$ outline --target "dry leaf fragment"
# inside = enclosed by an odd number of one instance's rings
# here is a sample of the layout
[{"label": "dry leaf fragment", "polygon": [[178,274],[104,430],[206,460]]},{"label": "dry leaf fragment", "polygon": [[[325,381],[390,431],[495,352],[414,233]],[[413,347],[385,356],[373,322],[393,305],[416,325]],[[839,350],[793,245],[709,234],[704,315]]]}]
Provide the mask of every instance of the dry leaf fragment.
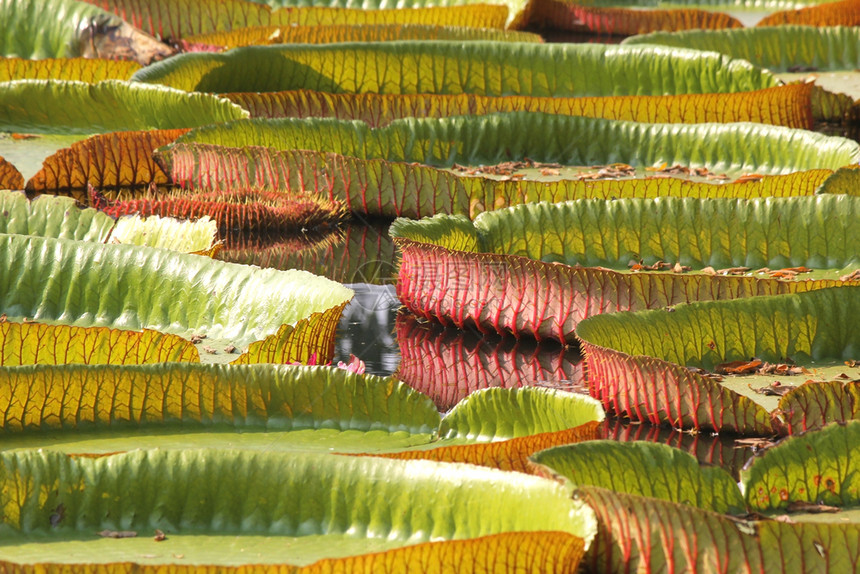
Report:
[{"label": "dry leaf fragment", "polygon": [[137,531],[121,531],[107,530],[107,529],[97,533],[100,536],[106,538],[113,538],[117,539],[124,538],[132,538],[137,536]]},{"label": "dry leaf fragment", "polygon": [[201,343],[203,339],[207,338],[207,334],[192,334],[190,341],[193,344],[197,344]]},{"label": "dry leaf fragment", "polygon": [[742,275],[750,271],[750,267],[733,267],[721,269],[716,271],[717,274],[722,275]]},{"label": "dry leaf fragment", "polygon": [[230,354],[234,353],[236,351],[236,347],[234,345],[230,344],[225,347],[224,350],[225,353]]},{"label": "dry leaf fragment", "polygon": [[850,273],[839,278],[840,281],[860,281],[860,268]]},{"label": "dry leaf fragment", "polygon": [[733,374],[737,375],[754,373],[763,365],[762,361],[754,358],[748,361],[733,361],[716,365],[715,372],[719,374]]},{"label": "dry leaf fragment", "polygon": [[166,540],[166,536],[163,531],[159,530],[161,529],[156,529],[155,532],[154,541],[159,542]]},{"label": "dry leaf fragment", "polygon": [[201,348],[207,353],[212,354],[217,354],[217,350],[210,346],[206,345]]},{"label": "dry leaf fragment", "polygon": [[744,448],[748,447],[755,451],[764,450],[770,448],[776,444],[772,439],[755,437],[753,438],[740,438],[735,440],[735,448]]},{"label": "dry leaf fragment", "polygon": [[793,385],[784,385],[778,381],[775,381],[769,385],[757,388],[749,387],[757,393],[767,396],[783,396],[797,387]]},{"label": "dry leaf fragment", "polygon": [[842,511],[839,507],[813,503],[797,500],[799,501],[793,501],[788,505],[787,510],[789,512],[802,512],[815,514],[824,513],[837,513]]}]

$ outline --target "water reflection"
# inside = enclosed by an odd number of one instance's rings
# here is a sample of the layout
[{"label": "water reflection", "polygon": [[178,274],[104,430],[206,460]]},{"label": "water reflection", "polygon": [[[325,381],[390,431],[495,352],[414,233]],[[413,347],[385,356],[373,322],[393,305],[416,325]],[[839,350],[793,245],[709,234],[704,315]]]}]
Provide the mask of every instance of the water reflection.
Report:
[{"label": "water reflection", "polygon": [[719,466],[723,468],[737,480],[742,467],[753,454],[749,447],[737,448],[735,442],[735,437],[728,435],[713,435],[709,433],[692,434],[678,431],[668,427],[659,427],[644,423],[638,424],[625,421],[609,416],[603,425],[604,438],[625,442],[636,441],[645,441],[666,444],[684,451],[692,455],[702,464]]},{"label": "water reflection", "polygon": [[388,234],[388,223],[376,223],[364,224],[352,223],[344,226],[325,230],[277,236],[265,236],[257,234],[234,234],[225,238],[225,247],[217,257],[225,261],[278,269],[303,269],[342,283],[391,284],[396,273],[394,244]]},{"label": "water reflection", "polygon": [[396,333],[402,359],[396,375],[403,381],[431,397],[441,411],[447,411],[463,398],[475,390],[492,387],[543,386],[571,391],[579,389],[582,376],[581,359],[577,350],[552,342],[538,343],[534,340],[516,339],[512,337],[484,336],[474,331],[464,331],[423,321],[408,313],[403,312],[397,315]]},{"label": "water reflection", "polygon": [[393,285],[350,284],[346,285],[355,291],[355,296],[345,309],[337,332],[334,361],[347,361],[352,353],[363,360],[366,365],[366,372],[381,375],[388,375],[394,372],[400,362],[400,356],[397,343],[393,334],[396,314],[400,304],[396,296]]}]

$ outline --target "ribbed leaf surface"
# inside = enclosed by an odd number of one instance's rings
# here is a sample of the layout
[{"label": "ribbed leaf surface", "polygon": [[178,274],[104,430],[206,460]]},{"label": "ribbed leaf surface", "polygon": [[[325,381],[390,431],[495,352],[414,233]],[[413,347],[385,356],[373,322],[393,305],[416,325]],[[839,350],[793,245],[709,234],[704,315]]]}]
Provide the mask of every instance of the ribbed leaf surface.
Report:
[{"label": "ribbed leaf surface", "polygon": [[208,144],[178,143],[155,153],[155,157],[176,184],[200,190],[272,190],[296,192],[312,191],[344,203],[353,213],[418,218],[439,213],[464,214],[473,217],[486,210],[539,201],[555,202],[587,198],[621,198],[673,196],[680,197],[758,197],[811,195],[833,173],[829,170],[815,170],[736,183],[714,184],[667,178],[586,181],[574,180],[543,181],[519,180],[502,181],[486,177],[460,177],[448,171],[411,163],[356,158],[337,154],[299,150],[280,151],[256,146],[233,148]]},{"label": "ribbed leaf surface", "polygon": [[[142,217],[160,217],[186,219],[211,218],[213,228],[228,233],[238,231],[269,232],[273,233],[291,230],[298,231],[330,223],[334,224],[346,218],[347,214],[341,203],[311,195],[253,192],[216,192],[205,194],[176,194],[128,200],[110,201],[93,191],[91,201],[93,206],[114,217],[130,214],[137,214]],[[192,251],[208,249],[210,245]]]},{"label": "ribbed leaf surface", "polygon": [[447,411],[464,398],[477,390],[496,387],[511,388],[538,386],[573,391],[583,377],[581,360],[574,353],[551,345],[535,346],[524,340],[513,342],[507,339],[479,338],[461,330],[434,328],[418,321],[412,314],[398,314],[396,321],[397,344],[401,354],[401,361],[396,373],[397,378],[430,397],[441,411]]},{"label": "ribbed leaf surface", "polygon": [[55,368],[0,369],[3,429],[9,439],[21,433],[42,433],[54,430],[78,432],[88,429],[153,428],[176,429],[168,425],[183,424],[187,430],[224,424],[230,427],[273,431],[293,431],[305,429],[335,429],[339,431],[378,431],[427,435],[438,427],[440,418],[430,400],[407,387],[379,377],[355,375],[340,369],[275,365],[234,366],[187,364],[163,364],[148,366],[63,366]]},{"label": "ribbed leaf surface", "polygon": [[93,209],[81,209],[73,199],[44,195],[30,201],[23,192],[0,191],[0,233],[27,235],[84,241],[104,242],[108,238],[115,222],[109,217]]},{"label": "ribbed leaf surface", "polygon": [[527,257],[541,261],[625,269],[631,259],[648,265],[662,261],[700,268],[711,266],[716,269],[743,266],[755,269],[764,267],[779,268],[804,266],[819,269],[841,269],[860,262],[856,249],[860,238],[860,200],[848,196],[823,195],[814,197],[739,200],[666,197],[652,200],[631,199],[614,201],[586,200],[556,204],[542,203],[521,205],[509,209],[486,212],[477,216],[474,224],[480,235],[482,251]]},{"label": "ribbed leaf surface", "polygon": [[483,332],[530,334],[540,339],[550,338],[572,343],[577,322],[596,314],[630,310],[660,309],[683,302],[722,299],[802,291],[834,285],[835,281],[783,281],[750,277],[712,276],[694,274],[626,273],[603,269],[574,267],[509,256],[474,252],[474,238],[457,229],[444,240],[448,248],[433,244],[427,235],[420,242],[404,238],[395,240],[402,252],[397,287],[399,300],[414,313],[462,328],[473,325]]},{"label": "ribbed leaf surface", "polygon": [[133,61],[124,61],[88,58],[42,59],[36,60],[21,58],[0,58],[0,82],[25,79],[58,80],[68,80],[95,83],[105,80],[126,80],[142,67]]},{"label": "ribbed leaf surface", "polygon": [[1,0],[0,5],[0,52],[3,56],[35,59],[73,57],[81,55],[80,43],[83,39],[83,33],[92,23],[100,22],[107,26],[118,26],[122,21],[94,6],[70,0]]},{"label": "ribbed leaf surface", "polygon": [[634,166],[673,165],[704,166],[713,171],[741,171],[775,174],[818,168],[834,169],[860,161],[860,145],[850,140],[800,130],[755,124],[648,124],[527,112],[510,112],[476,116],[395,120],[384,127],[372,129],[362,122],[321,118],[299,119],[293,118],[244,120],[194,129],[177,141],[183,143],[205,143],[235,147],[262,145],[282,150],[303,149],[332,152],[367,159],[414,162],[440,167],[449,167],[456,163],[468,165],[490,165],[505,161],[525,159],[578,166],[601,165],[620,161]]},{"label": "ribbed leaf surface", "polygon": [[735,18],[724,13],[698,9],[635,9],[619,7],[604,8],[570,0],[541,0],[537,2],[534,16],[536,20],[560,29],[577,30],[584,28],[593,33],[600,34],[628,36],[662,30],[708,29],[739,28],[743,25]]},{"label": "ribbed leaf surface", "polygon": [[[2,322],[0,326],[0,366],[78,364],[140,364],[170,362],[199,362],[199,356],[195,347],[189,342],[176,335],[165,334],[150,330],[136,331],[122,331],[105,327],[90,328],[42,324]],[[44,407],[41,414],[46,417]]]},{"label": "ribbed leaf surface", "polygon": [[23,189],[24,185],[24,180],[22,175],[15,166],[8,161],[1,157],[0,158],[0,189],[17,190]]},{"label": "ribbed leaf surface", "polygon": [[209,94],[191,94],[158,86],[109,80],[93,84],[70,81],[46,80],[19,80],[0,84],[0,121],[6,129],[47,133],[71,133],[88,134],[106,131],[185,128],[246,117],[247,113],[231,103]]},{"label": "ribbed leaf surface", "polygon": [[[1,235],[0,311],[10,315],[65,322],[78,326],[111,326],[129,329],[147,328],[188,336],[202,331],[210,336],[232,340],[237,347],[276,333],[281,325],[292,325],[314,313],[334,309],[338,312],[330,320],[336,323],[342,305],[351,297],[352,292],[332,282],[301,272],[262,270],[223,263],[192,255],[184,255],[164,250],[125,245],[107,245],[23,236]],[[331,355],[332,339],[317,349],[306,349],[305,357],[316,351],[321,362]]]},{"label": "ribbed leaf surface", "polygon": [[170,183],[167,177],[151,156],[155,149],[172,142],[188,130],[182,129],[167,130],[125,131],[97,135],[75,143],[46,158],[40,171],[27,182],[27,189],[36,192],[53,191],[68,192],[82,202],[90,201],[86,191],[89,185],[97,189],[112,188],[139,188]]},{"label": "ribbed leaf surface", "polygon": [[408,40],[443,40],[515,42],[542,42],[540,35],[523,32],[490,29],[447,26],[432,26],[420,24],[379,24],[369,25],[263,26],[235,29],[230,32],[207,34],[190,37],[190,41],[230,48],[254,45],[283,44],[319,44],[349,42],[384,42]]},{"label": "ribbed leaf surface", "polygon": [[111,242],[167,249],[184,253],[190,253],[209,252],[218,240],[218,230],[216,222],[206,217],[194,220],[180,220],[169,218],[164,218],[156,216],[142,217],[122,217],[117,220],[116,225],[111,234]]},{"label": "ribbed leaf surface", "polygon": [[[564,488],[547,480],[458,465],[445,465],[423,461],[385,461],[373,458],[240,452],[232,450],[164,451],[150,450],[99,458],[68,458],[56,453],[36,452],[0,455],[5,539],[23,543],[38,539],[44,546],[37,563],[69,560],[69,540],[106,529],[151,531],[155,527],[170,533],[171,552],[195,551],[194,562],[212,564],[205,556],[238,535],[252,543],[255,536],[271,537],[264,556],[249,560],[284,562],[279,547],[290,544],[290,553],[306,564],[320,558],[364,553],[360,546],[390,540],[383,550],[434,540],[467,540],[495,534],[550,535],[553,542],[542,557],[573,573],[578,557],[596,530],[592,511],[568,497]],[[466,563],[477,571],[498,561],[479,540],[465,551]],[[89,554],[88,562],[114,563],[133,560],[140,548],[131,548],[122,553]],[[65,518],[53,529],[47,517],[61,504]],[[426,548],[417,553],[433,564],[440,558]],[[16,560],[16,547],[5,546],[4,558]],[[530,561],[523,565],[538,573],[543,567]],[[331,496],[332,492],[350,492],[350,496]],[[155,563],[171,563],[170,556]],[[316,540],[317,550],[307,547]]]},{"label": "ribbed leaf surface", "polygon": [[225,31],[240,27],[266,25],[269,21],[271,12],[268,7],[259,3],[243,0],[84,0],[105,10],[117,14],[134,26],[154,36],[175,40],[196,34],[204,34],[216,31]]},{"label": "ribbed leaf surface", "polygon": [[794,84],[750,92],[731,94],[702,94],[671,96],[634,96],[559,98],[519,96],[489,97],[470,94],[448,95],[416,94],[389,95],[371,94],[335,94],[305,90],[281,92],[223,94],[228,98],[249,111],[252,117],[333,117],[345,120],[360,119],[372,127],[385,125],[396,119],[407,117],[444,117],[460,115],[485,115],[489,113],[513,111],[529,111],[656,123],[692,123],[748,121],[797,128],[812,129],[811,97],[812,85]]},{"label": "ribbed leaf surface", "polygon": [[425,447],[384,455],[391,458],[406,459],[425,459],[449,462],[463,462],[528,473],[528,457],[541,450],[557,445],[596,439],[604,414],[598,403],[585,396],[531,387],[515,389],[490,388],[474,392],[455,406],[442,420],[438,433],[441,440],[429,449]]},{"label": "ribbed leaf surface", "polygon": [[847,421],[860,419],[860,385],[853,381],[831,381],[812,384],[802,384],[781,398],[777,410],[789,434],[795,434],[821,427],[830,422],[837,421]]},{"label": "ribbed leaf surface", "polygon": [[337,93],[415,93],[554,96],[651,95],[748,91],[776,86],[778,82],[771,74],[740,60],[732,60],[720,55],[657,47],[635,46],[627,47],[584,44],[558,44],[417,41],[362,44],[271,46],[238,48],[223,54],[184,54],[149,66],[134,75],[134,79],[149,83],[158,83],[185,90],[210,92],[273,91],[307,89]]},{"label": "ribbed leaf surface", "polygon": [[819,572],[851,571],[860,557],[860,524],[787,523],[771,520],[757,522],[742,520],[670,502],[614,492],[596,487],[582,487],[577,490],[580,497],[595,509],[599,523],[598,534],[585,560],[591,571],[611,571],[663,572],[673,569],[689,573],[764,571],[784,574],[793,573],[813,574]]},{"label": "ribbed leaf surface", "polygon": [[747,503],[752,511],[763,512],[785,509],[793,502],[803,502],[836,506],[850,506],[860,504],[860,470],[857,465],[860,460],[860,421],[854,421],[843,425],[830,425],[819,431],[788,438],[755,458],[742,474],[742,485]]},{"label": "ribbed leaf surface", "polygon": [[304,6],[290,7],[273,11],[269,25],[278,26],[384,25],[403,24],[499,29],[505,28],[508,15],[508,8],[502,5],[482,4],[464,4],[462,5],[417,7],[408,9],[391,8],[387,9],[361,10],[350,8],[338,8],[322,6]]},{"label": "ribbed leaf surface", "polygon": [[729,30],[695,30],[672,33],[660,32],[627,39],[624,44],[652,44],[719,52],[731,57],[744,59],[773,71],[785,71],[793,67],[810,67],[820,70],[837,70],[854,69],[860,65],[860,30],[848,26],[822,27],[786,25]]},{"label": "ribbed leaf surface", "polygon": [[550,475],[559,474],[579,486],[595,486],[628,494],[660,499],[720,513],[740,514],[745,512],[745,502],[734,479],[720,467],[701,467],[694,457],[682,451],[666,445],[644,442],[623,443],[612,440],[596,440],[580,444],[557,447],[534,454],[530,460],[543,468],[541,474]]},{"label": "ribbed leaf surface", "polygon": [[[589,386],[593,395],[602,400],[605,406],[638,420],[667,421],[677,426],[731,430],[748,433],[768,433],[767,413],[748,398],[732,391],[710,378],[688,370],[685,366],[701,366],[711,370],[717,363],[754,357],[777,363],[789,357],[798,362],[840,360],[854,354],[858,344],[856,333],[845,323],[860,299],[860,287],[839,287],[789,295],[677,306],[674,313],[655,311],[624,315],[606,315],[592,318],[579,324],[577,329],[586,357]],[[787,428],[774,418],[773,430],[785,433],[798,427]],[[842,409],[832,409],[826,415],[842,421]],[[795,418],[804,402],[792,402]],[[817,408],[810,413],[818,419],[824,414]]]},{"label": "ribbed leaf surface", "polygon": [[[340,9],[350,9],[354,11],[372,12],[379,11],[396,11],[407,12],[444,8],[484,7],[489,3],[479,0],[265,0],[274,7],[297,7],[312,6],[317,8]],[[532,7],[532,0],[502,0],[491,4],[500,5],[508,10],[506,24],[508,28],[518,29],[526,26]]]},{"label": "ribbed leaf surface", "polygon": [[860,26],[860,0],[843,0],[842,1],[832,2],[817,6],[813,6],[771,14],[760,21],[758,26],[767,26],[793,24],[816,26]]}]

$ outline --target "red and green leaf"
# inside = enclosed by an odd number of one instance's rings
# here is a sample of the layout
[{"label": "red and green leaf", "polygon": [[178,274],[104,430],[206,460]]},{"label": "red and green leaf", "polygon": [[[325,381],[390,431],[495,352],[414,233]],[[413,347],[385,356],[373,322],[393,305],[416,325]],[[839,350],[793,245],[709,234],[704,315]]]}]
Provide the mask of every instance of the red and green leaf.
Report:
[{"label": "red and green leaf", "polygon": [[134,61],[85,58],[43,59],[7,58],[0,58],[0,82],[25,79],[60,80],[69,80],[95,83],[105,80],[128,80],[141,66]]},{"label": "red and green leaf", "polygon": [[791,24],[811,26],[860,26],[860,0],[842,0],[835,2],[830,2],[819,5],[774,13],[759,21],[758,26],[773,26]]}]

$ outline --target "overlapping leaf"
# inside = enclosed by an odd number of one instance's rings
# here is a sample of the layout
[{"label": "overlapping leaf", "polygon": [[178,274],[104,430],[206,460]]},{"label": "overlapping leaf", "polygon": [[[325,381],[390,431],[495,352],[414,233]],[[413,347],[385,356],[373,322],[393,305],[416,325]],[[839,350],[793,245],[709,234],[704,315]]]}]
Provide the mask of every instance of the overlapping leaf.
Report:
[{"label": "overlapping leaf", "polygon": [[47,58],[104,57],[136,60],[144,64],[174,54],[173,50],[128,24],[118,17],[95,6],[71,0],[3,0],[0,4],[0,55],[7,57],[42,59]]},{"label": "overlapping leaf", "polygon": [[857,468],[858,454],[860,447],[860,420],[841,425],[831,425],[819,431],[789,438],[755,458],[741,476],[747,504],[755,511],[762,512],[786,509],[792,503],[802,502],[835,506],[850,506],[860,504],[860,473]]},{"label": "overlapping leaf", "polygon": [[513,111],[529,111],[656,123],[691,123],[747,121],[805,129],[812,129],[811,85],[795,84],[737,94],[702,94],[671,96],[635,96],[558,98],[517,96],[489,97],[470,94],[448,95],[413,94],[392,95],[366,94],[336,94],[303,90],[280,92],[223,94],[249,111],[252,117],[333,117],[346,120],[359,119],[373,127],[384,125],[395,119],[407,117],[444,117],[460,115],[484,115],[489,113]]},{"label": "overlapping leaf", "polygon": [[78,364],[143,364],[179,361],[184,362],[199,362],[199,356],[195,347],[188,341],[176,335],[170,335],[151,330],[135,331],[122,331],[105,327],[84,328],[65,325],[50,325],[38,323],[22,323],[0,322],[0,366]]},{"label": "overlapping leaf", "polygon": [[509,12],[506,6],[494,4],[465,4],[461,5],[417,7],[406,9],[391,8],[387,9],[362,10],[321,6],[301,6],[289,7],[273,11],[269,25],[280,26],[385,25],[401,24],[464,27],[490,29],[500,29],[505,28]]},{"label": "overlapping leaf", "polygon": [[263,26],[236,29],[229,32],[208,34],[190,37],[188,41],[230,48],[254,45],[283,44],[319,44],[345,42],[377,42],[411,40],[444,40],[514,42],[542,42],[541,36],[531,33],[478,28],[432,26],[419,24],[381,24],[379,25],[367,25]]},{"label": "overlapping leaf", "polygon": [[[92,552],[105,544],[94,533],[100,530],[167,531],[171,553],[181,553],[192,563],[218,564],[226,558],[218,551],[238,535],[246,543],[266,549],[258,561],[307,564],[322,558],[336,558],[367,553],[369,545],[383,551],[432,540],[463,540],[466,565],[479,569],[497,563],[487,550],[497,548],[498,540],[483,547],[482,536],[517,532],[524,540],[524,548],[542,551],[542,558],[572,573],[596,528],[592,512],[578,502],[567,499],[565,488],[544,479],[424,461],[384,461],[379,459],[234,451],[221,449],[184,452],[150,450],[98,458],[68,458],[57,453],[35,452],[1,455],[4,538],[17,543],[3,548],[2,557],[12,562],[27,561],[28,545],[40,544],[38,563],[75,561],[75,554],[85,552],[87,563],[114,564],[136,560],[142,550],[164,552],[150,537],[108,551]],[[443,545],[413,551],[433,563],[446,554]],[[60,506],[64,517],[52,529],[49,515]],[[384,554],[365,557],[371,567],[387,560]],[[540,571],[530,554],[524,566]],[[331,497],[347,487],[350,497]],[[450,503],[441,505],[430,499],[442,496]],[[176,560],[166,556],[154,564],[166,564]],[[548,544],[538,545],[535,539],[548,536]],[[450,482],[452,473],[469,479]],[[51,491],[47,498],[38,495],[46,488]],[[189,488],[197,494],[188,498]]]},{"label": "overlapping leaf", "polygon": [[86,58],[44,59],[35,60],[22,58],[0,58],[0,82],[25,79],[60,80],[80,81],[90,83],[95,83],[105,80],[127,80],[140,68],[140,64],[130,61]]},{"label": "overlapping leaf", "polygon": [[155,152],[155,157],[176,184],[200,191],[235,190],[245,191],[262,190],[300,192],[311,191],[344,203],[354,213],[418,218],[439,213],[463,214],[472,217],[486,210],[539,201],[556,202],[582,198],[715,197],[751,198],[812,195],[833,172],[829,170],[815,170],[784,175],[751,178],[743,182],[716,184],[671,178],[536,181],[531,179],[501,181],[490,177],[461,177],[448,171],[411,163],[355,158],[338,154],[300,150],[277,150],[255,146],[232,148],[207,144],[180,143]]},{"label": "overlapping leaf", "polygon": [[[56,321],[77,326],[109,326],[133,330],[146,328],[187,336],[203,332],[214,338],[226,339],[239,349],[262,338],[258,345],[290,346],[290,353],[281,359],[306,362],[315,352],[319,361],[327,361],[333,351],[334,331],[342,309],[352,292],[335,283],[299,271],[285,272],[244,267],[164,250],[125,245],[108,245],[24,236],[1,235],[2,254],[0,280],[0,311],[12,317],[27,317],[41,321]],[[304,319],[303,336],[288,339],[293,329],[300,331]]]},{"label": "overlapping leaf", "polygon": [[217,31],[228,31],[235,28],[268,24],[271,12],[270,8],[262,4],[244,0],[83,0],[121,17],[134,26],[156,37],[178,40],[184,37],[199,34],[205,34]]},{"label": "overlapping leaf", "polygon": [[787,25],[783,26],[760,27],[732,30],[695,30],[671,33],[659,32],[626,39],[625,44],[655,44],[683,48],[720,52],[730,57],[744,59],[773,71],[786,71],[793,68],[813,68],[817,70],[837,70],[854,69],[860,65],[860,32],[857,28],[848,26],[822,27]]},{"label": "overlapping leaf", "polygon": [[860,526],[853,524],[788,523],[776,521],[746,521],[666,501],[613,492],[602,488],[585,486],[577,489],[578,496],[596,510],[599,523],[598,534],[584,562],[594,571],[626,571],[659,572],[671,567],[690,573],[754,571],[815,573],[825,571],[851,570],[860,557]]},{"label": "overlapping leaf", "polygon": [[227,101],[209,94],[191,94],[159,86],[108,80],[94,84],[71,81],[41,80],[19,80],[0,83],[0,122],[5,129],[45,133],[71,133],[88,134],[107,131],[185,128],[246,117],[248,113]]},{"label": "overlapping leaf", "polygon": [[212,251],[218,241],[218,228],[216,222],[207,217],[203,217],[193,220],[181,220],[153,215],[143,218],[135,216],[119,218],[111,234],[111,242],[169,249],[183,253],[208,253]]},{"label": "overlapping leaf", "polygon": [[720,467],[701,467],[694,457],[677,449],[665,445],[645,442],[622,443],[610,440],[600,440],[548,449],[534,455],[531,460],[541,467],[542,474],[563,476],[578,486],[596,486],[623,493],[665,500],[725,514],[742,514],[745,510],[745,503],[734,479]]},{"label": "overlapping leaf", "polygon": [[594,6],[589,2],[578,2],[574,0],[540,0],[536,5],[534,18],[538,21],[556,28],[571,30],[578,30],[584,28],[593,33],[600,34],[628,36],[638,34],[643,34],[657,30],[718,29],[742,27],[741,21],[725,13],[699,9],[650,9]]},{"label": "overlapping leaf", "polygon": [[[798,427],[786,427],[775,412],[773,417],[756,402],[755,393],[741,394],[716,380],[688,370],[687,365],[711,369],[719,363],[756,357],[764,361],[783,362],[787,356],[798,362],[843,360],[857,348],[856,334],[845,324],[860,296],[859,287],[838,287],[804,293],[742,300],[700,303],[676,307],[673,313],[654,311],[623,315],[604,315],[581,322],[576,329],[586,355],[588,380],[592,395],[603,401],[604,405],[637,420],[664,421],[686,428],[712,428],[754,434],[797,431]],[[825,411],[813,408],[811,419],[823,423],[844,420],[845,410],[838,408]],[[784,396],[779,406],[799,418],[807,401],[793,399],[793,390]],[[840,397],[835,393],[827,397],[832,400]],[[852,419],[854,414],[850,408],[847,414]]]},{"label": "overlapping leaf", "polygon": [[27,190],[36,192],[53,191],[68,192],[81,202],[89,202],[86,191],[90,185],[97,189],[138,188],[168,184],[169,179],[151,156],[154,150],[173,141],[188,130],[185,129],[125,131],[97,135],[75,143],[50,156],[44,161],[42,169],[27,182]]},{"label": "overlapping leaf", "polygon": [[663,198],[656,200],[581,201],[562,204],[531,204],[479,215],[473,223],[461,216],[438,216],[417,222],[399,218],[390,229],[402,250],[398,282],[398,297],[413,312],[462,327],[472,324],[485,331],[529,333],[540,338],[571,339],[576,323],[591,315],[613,311],[662,308],[683,302],[802,291],[838,284],[833,280],[788,282],[744,276],[716,276],[693,274],[625,273],[579,265],[598,265],[626,269],[631,260],[650,264],[660,260],[684,265],[771,266],[803,265],[834,270],[856,263],[856,255],[850,245],[857,244],[854,212],[859,204],[848,196],[821,196],[814,198],[763,199],[746,201]]},{"label": "overlapping leaf", "polygon": [[[236,147],[263,145],[280,149],[303,149],[333,152],[365,159],[414,162],[440,167],[449,167],[456,163],[470,165],[490,165],[505,161],[525,159],[578,166],[599,165],[621,161],[636,167],[679,163],[689,166],[704,166],[713,171],[752,171],[764,174],[777,174],[816,168],[834,169],[860,161],[860,144],[846,139],[799,130],[756,124],[649,124],[528,112],[509,112],[475,116],[460,116],[449,118],[407,118],[393,121],[386,126],[374,129],[361,122],[321,118],[298,119],[294,118],[242,120],[195,129],[179,139],[178,143],[206,143]],[[546,138],[545,133],[553,133],[556,137]]]},{"label": "overlapping leaf", "polygon": [[791,24],[818,26],[855,26],[860,25],[860,2],[856,0],[843,0],[792,10],[788,10],[769,15],[759,22],[758,26],[767,26]]},{"label": "overlapping leaf", "polygon": [[413,388],[429,396],[440,410],[447,411],[474,391],[486,388],[515,388],[527,386],[537,386],[566,390],[576,390],[583,375],[579,358],[574,352],[552,345],[534,345],[525,340],[513,342],[509,339],[481,338],[467,332],[419,323],[411,314],[399,314],[396,320],[396,331],[401,360],[395,376]]},{"label": "overlapping leaf", "polygon": [[24,185],[24,179],[22,175],[15,166],[0,156],[0,189],[19,190],[23,189]]},{"label": "overlapping leaf", "polygon": [[29,201],[23,192],[0,191],[0,233],[9,234],[29,235],[105,243],[114,225],[113,219],[93,209],[83,209],[77,206],[74,199],[45,195]]},{"label": "overlapping leaf", "polygon": [[361,44],[262,46],[238,48],[222,54],[184,54],[149,66],[134,75],[136,81],[161,84],[189,91],[225,92],[309,89],[337,93],[413,93],[554,96],[656,95],[688,93],[717,93],[758,90],[779,84],[771,74],[741,60],[732,60],[721,55],[652,46],[612,46],[585,44],[555,44],[463,42],[416,41]]}]

